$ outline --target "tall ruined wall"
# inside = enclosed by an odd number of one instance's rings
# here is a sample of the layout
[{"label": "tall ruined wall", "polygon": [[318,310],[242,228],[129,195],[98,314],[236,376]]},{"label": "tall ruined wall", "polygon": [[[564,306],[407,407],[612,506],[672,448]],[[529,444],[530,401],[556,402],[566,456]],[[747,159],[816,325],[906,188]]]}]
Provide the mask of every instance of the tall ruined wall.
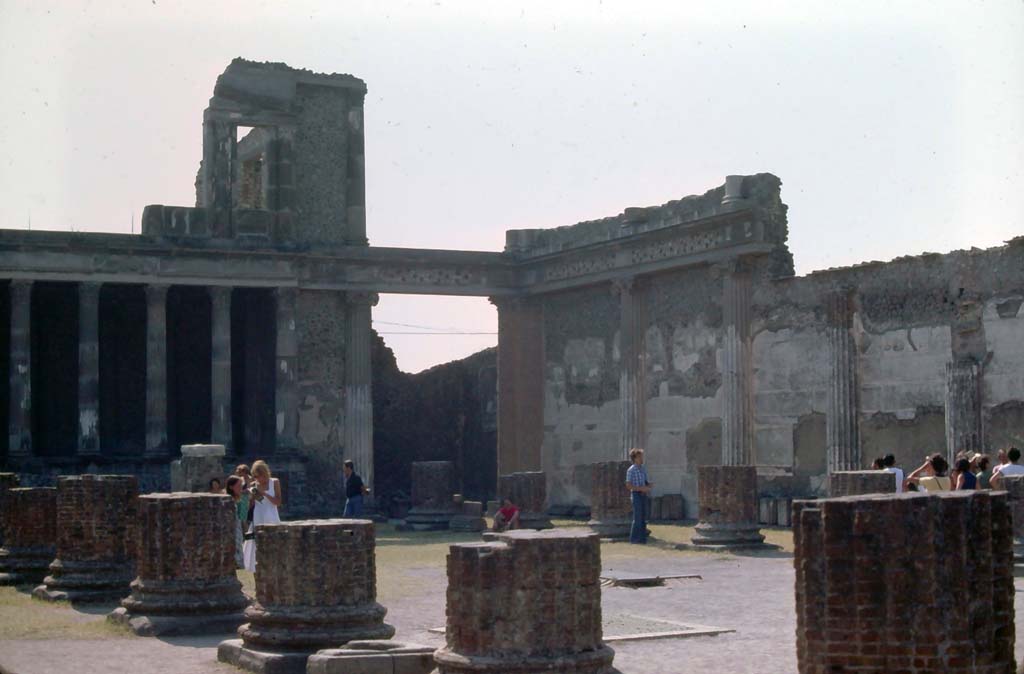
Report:
[{"label": "tall ruined wall", "polygon": [[410,495],[410,468],[413,461],[451,461],[455,464],[458,487],[467,498],[485,501],[494,497],[496,482],[496,348],[487,349],[463,359],[444,364],[416,374],[403,373],[398,368],[393,353],[380,337],[375,337],[373,347],[373,385],[375,478],[377,495],[387,505],[393,496]]}]

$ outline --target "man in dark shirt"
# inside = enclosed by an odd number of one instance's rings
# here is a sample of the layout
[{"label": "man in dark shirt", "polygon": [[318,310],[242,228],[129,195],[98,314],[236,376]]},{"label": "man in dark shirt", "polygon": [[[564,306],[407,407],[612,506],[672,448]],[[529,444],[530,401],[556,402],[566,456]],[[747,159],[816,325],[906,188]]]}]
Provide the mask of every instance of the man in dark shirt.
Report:
[{"label": "man in dark shirt", "polygon": [[344,517],[348,518],[361,517],[363,513],[363,495],[369,491],[365,486],[360,476],[354,472],[354,463],[350,460],[345,460],[343,466],[345,485],[346,500],[344,512]]}]

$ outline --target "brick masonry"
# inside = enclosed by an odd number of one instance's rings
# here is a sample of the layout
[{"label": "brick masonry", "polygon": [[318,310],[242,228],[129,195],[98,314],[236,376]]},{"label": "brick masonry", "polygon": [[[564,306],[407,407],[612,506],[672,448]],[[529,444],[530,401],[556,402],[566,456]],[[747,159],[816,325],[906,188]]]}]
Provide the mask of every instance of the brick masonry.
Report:
[{"label": "brick masonry", "polygon": [[449,461],[412,462],[411,469],[411,507],[406,518],[406,524],[415,529],[448,529],[451,518],[457,514],[458,507],[453,498],[454,474],[454,463]]},{"label": "brick masonry", "polygon": [[580,530],[553,529],[542,531],[522,530],[495,535],[492,542],[451,545],[448,557],[446,646],[434,653],[439,674],[481,673],[524,674],[556,671],[563,674],[610,673],[614,652],[603,644],[600,577],[600,540],[597,534]]},{"label": "brick masonry", "polygon": [[628,537],[631,524],[632,509],[629,495],[625,485],[626,472],[631,464],[631,461],[611,461],[591,464],[590,469],[591,474],[590,485],[591,519],[588,524],[593,530],[606,537]]},{"label": "brick masonry", "polygon": [[173,493],[143,495],[139,499],[140,542],[137,561],[138,576],[131,584],[131,595],[121,601],[122,607],[110,615],[113,621],[127,623],[136,634],[148,636],[170,634],[206,633],[216,626],[232,630],[243,623],[242,611],[248,603],[236,576],[234,555],[235,505],[227,495]]},{"label": "brick masonry", "polygon": [[[1002,477],[999,482],[999,488],[1006,491],[1011,511],[1014,545],[1014,554],[1015,564],[1024,566],[1024,475]],[[1018,573],[1024,570],[1020,569]]]},{"label": "brick masonry", "polygon": [[138,534],[137,519],[138,483],[133,475],[88,475],[59,477],[57,481],[57,552],[43,585],[36,588],[32,595],[40,599],[77,601],[81,602],[118,600],[129,594],[129,585],[134,575],[133,557],[137,549]]},{"label": "brick masonry", "polygon": [[844,497],[817,501],[794,501],[794,518],[798,665],[800,674],[830,674],[834,672],[882,673],[1011,674],[1016,671],[1014,660],[1014,588],[1012,572],[1012,524],[1007,495],[983,490],[933,494],[917,493]]},{"label": "brick masonry", "polygon": [[370,520],[308,520],[264,525],[257,528],[256,600],[245,612],[246,623],[237,630],[242,639],[221,642],[218,659],[248,668],[246,662],[271,659],[282,652],[303,673],[309,655],[321,649],[336,648],[352,640],[387,639],[394,635],[394,628],[382,622],[387,610],[376,601],[375,528]]},{"label": "brick masonry", "polygon": [[544,471],[530,471],[498,476],[498,502],[507,497],[520,508],[520,524],[521,528],[543,529],[552,527],[551,521],[546,514],[547,498],[546,477]]},{"label": "brick masonry", "polygon": [[829,477],[829,495],[834,497],[883,493],[895,493],[896,488],[894,475],[885,471],[873,470],[864,470],[862,471],[833,471]]},{"label": "brick masonry", "polygon": [[12,488],[4,493],[4,508],[0,513],[0,526],[5,532],[5,541],[0,550],[0,584],[41,583],[56,552],[57,526],[57,489],[50,487]]},{"label": "brick masonry", "polygon": [[758,515],[759,500],[757,486],[757,472],[755,466],[699,466],[698,471],[698,489],[699,519],[692,542],[697,545],[712,546],[738,546],[761,545],[765,537],[759,532]]},{"label": "brick masonry", "polygon": [[[4,502],[4,498],[5,492],[9,489],[20,486],[19,476],[15,473],[7,472],[0,472],[0,514],[5,509]],[[4,545],[4,533],[2,521],[0,521],[0,545]]]}]

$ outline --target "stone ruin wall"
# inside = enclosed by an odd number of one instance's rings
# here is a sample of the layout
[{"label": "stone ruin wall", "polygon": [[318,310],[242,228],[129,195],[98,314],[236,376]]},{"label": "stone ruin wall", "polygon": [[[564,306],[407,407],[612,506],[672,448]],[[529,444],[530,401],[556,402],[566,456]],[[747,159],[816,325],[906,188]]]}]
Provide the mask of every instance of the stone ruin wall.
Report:
[{"label": "stone ruin wall", "polygon": [[[1024,441],[1024,239],[1016,239],[1001,247],[903,258],[811,273],[805,276],[775,275],[786,270],[784,254],[761,257],[753,269],[752,325],[754,464],[792,469],[791,490],[797,494],[823,494],[827,489],[827,419],[831,366],[829,306],[837,292],[848,294],[859,403],[860,467],[868,467],[873,457],[892,451],[901,465],[912,469],[926,452],[946,452],[947,363],[961,358],[982,362],[981,410],[984,445],[991,450]],[[644,400],[645,448],[655,495],[681,492],[695,504],[697,465],[722,463],[723,376],[723,273],[717,266],[705,265],[640,278]],[[552,503],[572,503],[586,499],[573,477],[574,466],[621,458],[620,334],[619,304],[608,283],[544,296],[545,397],[543,459]],[[570,228],[558,228],[558,245],[571,246]]]}]

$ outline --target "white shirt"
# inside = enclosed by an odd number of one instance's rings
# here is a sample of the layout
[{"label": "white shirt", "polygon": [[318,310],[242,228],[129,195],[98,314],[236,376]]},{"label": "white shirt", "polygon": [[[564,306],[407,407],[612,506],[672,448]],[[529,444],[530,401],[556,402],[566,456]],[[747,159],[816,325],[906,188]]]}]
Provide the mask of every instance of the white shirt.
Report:
[{"label": "white shirt", "polygon": [[1024,466],[1013,463],[1009,463],[1003,465],[997,466],[992,475],[998,474],[1003,476],[1018,475],[1024,474]]},{"label": "white shirt", "polygon": [[901,468],[897,467],[889,467],[884,469],[887,471],[894,474],[896,483],[896,493],[901,493],[903,490],[904,472]]}]

